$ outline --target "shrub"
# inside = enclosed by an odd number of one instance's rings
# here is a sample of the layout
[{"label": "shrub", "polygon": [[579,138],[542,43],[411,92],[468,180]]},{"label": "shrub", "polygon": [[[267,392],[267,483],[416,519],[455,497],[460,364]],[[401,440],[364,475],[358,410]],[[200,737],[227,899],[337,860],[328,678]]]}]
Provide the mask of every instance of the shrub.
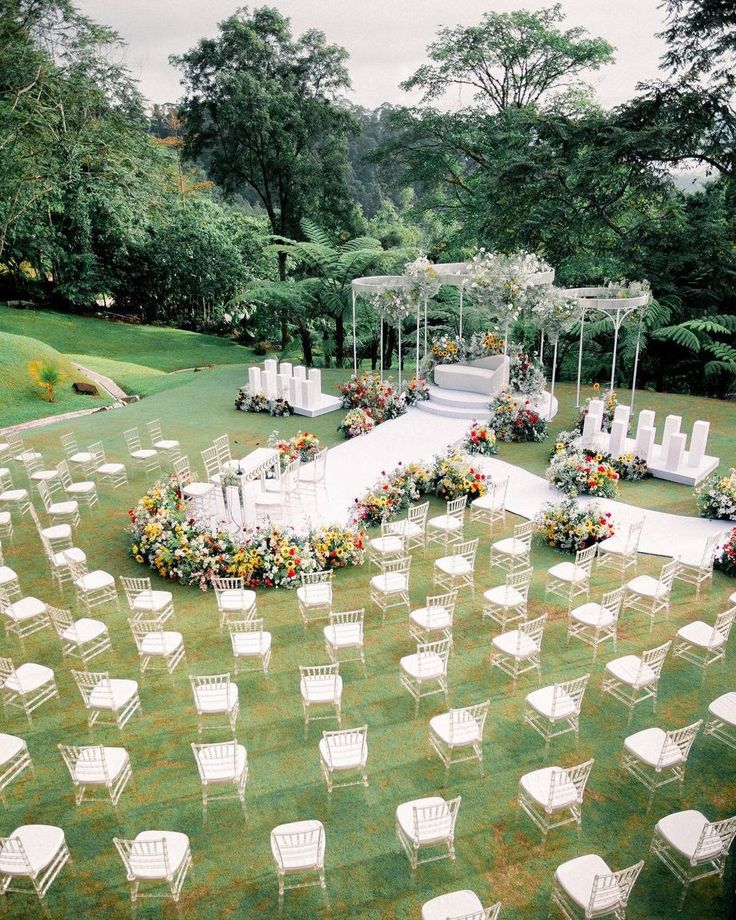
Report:
[{"label": "shrub", "polygon": [[585,506],[578,505],[574,498],[568,498],[558,503],[549,503],[545,504],[536,519],[540,535],[549,546],[571,554],[613,536],[615,531],[610,512],[603,512],[598,504],[592,503]]},{"label": "shrub", "polygon": [[493,429],[498,440],[509,442],[542,442],[549,436],[549,427],[547,422],[529,400],[522,401],[513,397],[508,390],[504,389],[490,402],[490,411],[489,426]]},{"label": "shrub", "polygon": [[36,384],[45,390],[48,402],[54,402],[54,392],[56,387],[59,386],[66,376],[56,364],[46,359],[37,359],[30,362],[28,366],[28,370],[31,377]]},{"label": "shrub", "polygon": [[700,516],[726,520],[736,520],[736,469],[732,468],[727,475],[712,474],[695,491]]},{"label": "shrub", "polygon": [[463,443],[463,448],[466,453],[488,456],[496,454],[498,450],[495,433],[489,426],[476,422],[474,422],[466,434]]},{"label": "shrub", "polygon": [[253,349],[254,353],[260,356],[274,353],[278,350],[270,340],[260,340],[254,344]]}]

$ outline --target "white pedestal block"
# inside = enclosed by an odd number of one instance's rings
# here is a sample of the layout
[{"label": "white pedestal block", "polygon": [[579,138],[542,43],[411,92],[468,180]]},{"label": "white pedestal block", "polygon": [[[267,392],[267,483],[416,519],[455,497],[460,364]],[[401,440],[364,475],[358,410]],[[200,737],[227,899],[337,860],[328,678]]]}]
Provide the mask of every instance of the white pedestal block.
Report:
[{"label": "white pedestal block", "polygon": [[252,366],[248,368],[248,384],[252,394],[258,394],[261,390],[261,370],[257,367]]},{"label": "white pedestal block", "polygon": [[264,362],[264,368],[265,372],[270,373],[276,375],[278,371],[278,361],[275,359],[266,359]]},{"label": "white pedestal block", "polygon": [[655,428],[655,412],[652,410],[643,410],[639,413],[637,427],[637,439],[640,430],[643,428]]},{"label": "white pedestal block", "polygon": [[630,419],[630,407],[625,405],[618,405],[614,411],[613,421],[623,421],[626,425],[627,431]]},{"label": "white pedestal block", "polygon": [[310,378],[307,382],[307,400],[305,404],[305,408],[310,409],[314,409],[319,405],[321,393],[321,388],[318,381]]},{"label": "white pedestal block", "polygon": [[305,378],[296,378],[298,387],[298,405],[301,407],[307,407],[309,396],[308,388],[309,384],[308,380]]},{"label": "white pedestal block", "polygon": [[615,459],[624,453],[624,444],[626,437],[628,426],[628,419],[621,418],[612,422],[608,451]]},{"label": "white pedestal block", "polygon": [[643,426],[639,424],[637,430],[637,436],[634,445],[634,454],[644,460],[648,463],[652,453],[656,433],[656,429],[652,426]]},{"label": "white pedestal block", "polygon": [[293,377],[289,377],[289,395],[288,400],[293,407],[297,405],[299,400],[298,387],[298,381]]},{"label": "white pedestal block", "polygon": [[694,422],[688,455],[688,466],[697,467],[702,463],[706,448],[709,432],[709,422],[701,420]]},{"label": "white pedestal block", "polygon": [[277,374],[267,371],[262,374],[262,379],[263,391],[268,399],[272,399],[276,398],[277,394],[276,380]]},{"label": "white pedestal block", "polygon": [[298,365],[293,367],[293,376],[297,379],[302,380],[306,379],[306,369],[303,365]]},{"label": "white pedestal block", "polygon": [[681,433],[672,433],[669,440],[669,445],[666,457],[666,469],[673,472],[679,470],[682,463],[686,442],[686,435]]},{"label": "white pedestal block", "polygon": [[584,447],[593,449],[595,446],[595,440],[600,432],[601,424],[601,418],[596,414],[589,413],[585,415],[583,423],[582,442]]},{"label": "white pedestal block", "polygon": [[587,415],[597,417],[600,421],[603,418],[605,406],[604,405],[604,401],[600,399],[591,399],[588,405],[588,411]]},{"label": "white pedestal block", "polygon": [[661,450],[661,455],[663,460],[669,457],[669,449],[672,436],[680,433],[681,417],[673,415],[667,415],[665,422]]},{"label": "white pedestal block", "polygon": [[293,366],[291,362],[282,362],[280,368],[280,373],[288,377],[292,377],[292,372]]},{"label": "white pedestal block", "polygon": [[285,374],[281,373],[277,375],[277,383],[278,395],[282,398],[289,400],[289,381],[291,378]]},{"label": "white pedestal block", "polygon": [[317,387],[320,393],[321,391],[321,370],[317,368],[313,368],[308,370],[308,379],[313,382],[316,382]]}]

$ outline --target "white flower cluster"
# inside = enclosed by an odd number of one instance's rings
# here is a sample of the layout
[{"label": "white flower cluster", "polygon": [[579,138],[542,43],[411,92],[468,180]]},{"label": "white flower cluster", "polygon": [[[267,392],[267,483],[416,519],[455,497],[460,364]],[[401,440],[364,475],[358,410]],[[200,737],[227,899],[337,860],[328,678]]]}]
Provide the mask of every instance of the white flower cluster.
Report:
[{"label": "white flower cluster", "polygon": [[504,322],[516,320],[526,305],[527,292],[536,285],[540,274],[550,270],[550,266],[533,253],[519,252],[509,255],[489,252],[482,248],[473,258],[469,275],[470,279],[469,289],[473,295],[485,305],[488,310]]},{"label": "white flower cluster", "polygon": [[533,295],[528,298],[531,315],[550,338],[555,339],[560,335],[570,329],[575,320],[579,318],[581,310],[576,298],[568,296],[563,289],[551,286],[535,288]]},{"label": "white flower cluster", "polygon": [[407,280],[407,288],[410,294],[415,300],[422,301],[431,299],[439,291],[440,281],[433,263],[426,256],[420,255],[417,259],[406,264],[404,270],[404,276]]},{"label": "white flower cluster", "polygon": [[615,280],[606,279],[605,286],[610,292],[610,296],[614,298],[631,298],[638,297],[651,292],[651,286],[649,280],[635,281],[629,281],[624,278]]},{"label": "white flower cluster", "polygon": [[399,289],[390,289],[373,295],[370,301],[372,306],[389,325],[395,326],[413,310],[412,304],[406,291]]}]

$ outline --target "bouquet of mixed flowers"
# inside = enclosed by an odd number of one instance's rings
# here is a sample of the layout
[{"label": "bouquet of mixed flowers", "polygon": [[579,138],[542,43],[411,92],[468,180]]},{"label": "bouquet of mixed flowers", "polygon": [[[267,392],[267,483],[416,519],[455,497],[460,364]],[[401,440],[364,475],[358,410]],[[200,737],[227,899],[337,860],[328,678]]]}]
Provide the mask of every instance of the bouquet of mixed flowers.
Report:
[{"label": "bouquet of mixed flowers", "polygon": [[619,476],[622,481],[640,481],[650,476],[647,461],[631,452],[627,453],[615,458],[607,454],[602,455],[605,460],[610,463]]},{"label": "bouquet of mixed flowers", "polygon": [[406,404],[410,406],[414,405],[418,402],[425,401],[430,399],[430,392],[425,378],[420,376],[413,376],[407,383],[404,395]]},{"label": "bouquet of mixed flowers", "polygon": [[356,408],[349,411],[338,426],[337,430],[342,432],[345,439],[349,439],[370,433],[375,427],[376,423],[369,411],[361,408]]},{"label": "bouquet of mixed flowers", "polygon": [[336,524],[323,526],[311,531],[309,535],[309,542],[318,567],[322,570],[332,569],[363,564],[365,553],[365,531],[356,529],[347,529]]},{"label": "bouquet of mixed flowers", "polygon": [[280,439],[277,431],[273,431],[268,440],[267,444],[278,451],[282,471],[286,468],[290,462],[298,458],[304,463],[312,462],[320,449],[319,439],[312,433],[299,431],[295,436],[289,439]]},{"label": "bouquet of mixed flowers", "polygon": [[579,453],[582,449],[580,431],[576,429],[574,430],[562,430],[555,435],[553,444],[549,456],[550,459],[561,454]]},{"label": "bouquet of mixed flowers", "polygon": [[430,487],[432,492],[445,501],[450,501],[467,494],[469,502],[487,493],[486,476],[472,466],[457,452],[453,448],[449,448],[445,454],[436,456],[431,470]]},{"label": "bouquet of mixed flowers", "polygon": [[371,371],[364,373],[360,376],[352,376],[348,382],[340,387],[342,406],[347,409],[362,409],[367,411],[375,424],[380,424],[384,421],[398,417],[406,412],[406,402],[404,396],[395,389],[390,380],[382,382],[378,373]]},{"label": "bouquet of mixed flowers", "polygon": [[614,498],[618,495],[618,474],[610,464],[595,456],[591,456],[582,453],[563,453],[555,455],[550,462],[547,472],[547,479],[557,488],[571,496],[585,494],[597,497]]},{"label": "bouquet of mixed flowers", "polygon": [[728,520],[736,520],[736,469],[732,468],[726,476],[716,473],[708,477],[695,491],[700,516],[704,517]]},{"label": "bouquet of mixed flowers", "polygon": [[394,469],[388,472],[383,471],[378,481],[361,497],[355,499],[350,511],[351,521],[357,524],[377,525],[396,516],[407,508],[429,490],[431,474],[427,468],[415,463],[404,465],[400,462]]},{"label": "bouquet of mixed flowers", "polygon": [[478,422],[473,422],[463,441],[463,448],[466,453],[488,456],[496,454],[498,450],[495,433],[489,426]]},{"label": "bouquet of mixed flowers", "polygon": [[560,431],[555,437],[555,442],[550,454],[550,460],[557,460],[565,456],[576,456],[583,454],[594,462],[607,464],[611,466],[621,481],[640,481],[650,475],[648,465],[644,459],[630,452],[617,457],[605,452],[595,451],[582,447],[580,432],[576,429],[568,431]]},{"label": "bouquet of mixed flowers", "polygon": [[543,367],[539,359],[521,350],[516,350],[510,354],[509,377],[509,387],[511,391],[525,395],[534,396],[541,394],[545,385],[545,377]]},{"label": "bouquet of mixed flowers", "polygon": [[513,397],[509,391],[504,389],[490,402],[490,416],[488,424],[494,431],[498,440],[509,442],[542,442],[549,436],[549,428],[547,422],[529,400],[522,401]]},{"label": "bouquet of mixed flowers", "polygon": [[550,266],[533,253],[522,251],[508,255],[490,252],[481,249],[472,260],[469,289],[491,314],[504,323],[514,322],[526,305],[529,290],[535,286],[539,274],[550,270]]},{"label": "bouquet of mixed flowers", "polygon": [[293,408],[288,401],[280,397],[269,398],[263,393],[252,393],[249,384],[238,390],[235,402],[235,408],[242,411],[257,413],[267,413],[272,416],[285,417],[293,414]]},{"label": "bouquet of mixed flowers", "polygon": [[469,360],[473,360],[496,355],[503,353],[504,347],[504,337],[493,331],[488,330],[483,332],[477,332],[472,334],[466,348],[466,356]]},{"label": "bouquet of mixed flowers", "polygon": [[583,506],[577,504],[574,499],[569,498],[557,503],[546,503],[536,519],[539,532],[547,545],[568,553],[573,553],[613,536],[615,531],[610,512],[604,512],[594,503]]},{"label": "bouquet of mixed flowers", "polygon": [[725,541],[718,552],[715,559],[715,567],[722,571],[727,575],[731,577],[736,576],[736,527],[728,533]]},{"label": "bouquet of mixed flowers", "polygon": [[443,335],[438,338],[432,340],[431,347],[431,357],[432,365],[437,364],[447,364],[456,363],[463,359],[465,351],[465,345],[464,340],[457,336]]}]

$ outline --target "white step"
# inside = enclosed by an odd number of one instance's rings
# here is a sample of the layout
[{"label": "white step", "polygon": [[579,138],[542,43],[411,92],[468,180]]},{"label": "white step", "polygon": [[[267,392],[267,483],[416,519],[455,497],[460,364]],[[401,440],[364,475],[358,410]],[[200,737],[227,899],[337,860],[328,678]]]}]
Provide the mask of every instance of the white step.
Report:
[{"label": "white step", "polygon": [[438,403],[449,407],[472,409],[477,412],[481,411],[485,412],[489,408],[490,398],[489,394],[481,394],[429,386],[430,401]]},{"label": "white step", "polygon": [[416,403],[418,410],[426,413],[445,417],[463,419],[484,421],[488,418],[489,414],[488,406],[480,405],[476,407],[459,407],[447,405],[431,400]]}]

